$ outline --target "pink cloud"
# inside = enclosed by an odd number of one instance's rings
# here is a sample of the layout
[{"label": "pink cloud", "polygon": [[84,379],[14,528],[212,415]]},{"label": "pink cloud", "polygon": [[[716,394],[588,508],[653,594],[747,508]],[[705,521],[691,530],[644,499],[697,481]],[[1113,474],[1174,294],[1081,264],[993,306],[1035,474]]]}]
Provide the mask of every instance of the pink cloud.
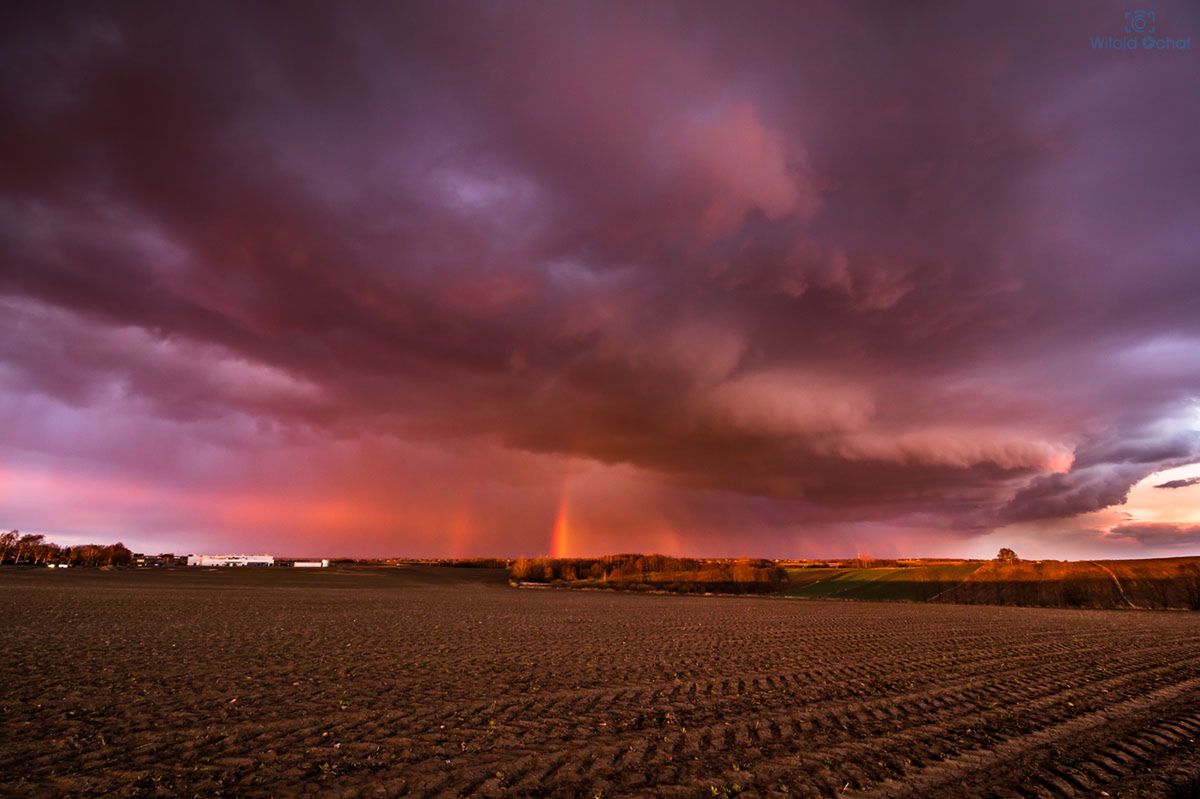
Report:
[{"label": "pink cloud", "polygon": [[685,159],[684,185],[694,186],[710,198],[701,220],[701,229],[706,236],[715,237],[736,229],[751,210],[758,210],[772,220],[794,215],[800,222],[810,219],[820,206],[820,199],[808,171],[805,153],[798,148],[786,149],[782,133],[764,128],[752,106],[740,105],[698,115],[684,124],[678,142],[671,142],[667,151],[681,154]]}]

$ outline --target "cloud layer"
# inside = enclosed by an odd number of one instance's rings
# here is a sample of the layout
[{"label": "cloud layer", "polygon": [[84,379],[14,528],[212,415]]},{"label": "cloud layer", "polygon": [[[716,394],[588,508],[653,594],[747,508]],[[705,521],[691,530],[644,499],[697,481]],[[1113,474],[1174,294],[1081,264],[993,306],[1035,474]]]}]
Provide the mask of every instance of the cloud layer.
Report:
[{"label": "cloud layer", "polygon": [[[8,6],[0,35],[0,144],[6,154],[0,185],[0,506],[12,526],[171,543],[417,554],[541,551],[568,484],[581,547],[777,553],[962,549],[970,538],[1010,524],[1064,520],[1119,504],[1141,478],[1200,458],[1200,202],[1192,52],[1094,52],[1088,36],[1120,33],[1122,6],[1086,3],[969,9],[953,3],[903,10],[881,4],[341,6]],[[1159,8],[1158,18],[1178,35],[1200,32],[1200,12],[1183,3]],[[1150,552],[1163,532],[1128,532]]]}]

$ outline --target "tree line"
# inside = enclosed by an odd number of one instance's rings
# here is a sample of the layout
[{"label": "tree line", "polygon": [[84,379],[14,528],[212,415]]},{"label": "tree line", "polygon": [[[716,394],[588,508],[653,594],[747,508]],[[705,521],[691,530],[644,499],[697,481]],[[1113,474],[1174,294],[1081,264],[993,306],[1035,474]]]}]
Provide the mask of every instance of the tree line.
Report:
[{"label": "tree line", "polygon": [[556,583],[593,585],[597,587],[631,587],[658,588],[675,591],[719,591],[741,593],[763,593],[781,590],[787,583],[786,571],[771,561],[759,559],[705,559],[679,558],[654,554],[622,554],[595,558],[519,558],[510,566],[510,577],[516,582]]},{"label": "tree line", "polygon": [[132,552],[120,542],[106,545],[90,544],[71,546],[62,546],[47,540],[43,534],[21,533],[17,530],[0,533],[0,565],[41,565],[65,563],[74,566],[122,566],[132,563]]}]

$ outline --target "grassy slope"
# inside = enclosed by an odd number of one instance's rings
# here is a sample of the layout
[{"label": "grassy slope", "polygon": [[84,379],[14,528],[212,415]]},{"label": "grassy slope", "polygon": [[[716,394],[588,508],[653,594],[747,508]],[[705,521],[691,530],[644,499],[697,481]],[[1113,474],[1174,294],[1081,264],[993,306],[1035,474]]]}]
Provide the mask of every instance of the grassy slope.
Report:
[{"label": "grassy slope", "polygon": [[846,568],[826,567],[789,569],[788,596],[866,600],[927,601],[980,604],[1104,608],[1177,608],[1200,609],[1200,557],[1159,559],[1096,561],[1023,561],[1016,563],[982,562],[940,563],[881,568]]},{"label": "grassy slope", "polygon": [[540,581],[548,584],[621,589],[656,589],[681,592],[772,593],[780,591],[794,597],[1059,607],[1116,608],[1184,608],[1200,610],[1200,557],[1136,560],[1090,561],[1021,561],[1013,564],[994,561],[914,560],[878,561],[873,563],[805,561],[788,562],[678,559],[659,555],[628,554],[596,559],[521,559],[514,564],[511,577],[517,581]]},{"label": "grassy slope", "polygon": [[966,579],[982,565],[977,562],[955,564],[943,564],[897,568],[810,568],[789,570],[789,587],[787,593],[792,596],[812,598],[833,598],[879,600],[926,601]]},{"label": "grassy slope", "polygon": [[1105,608],[1135,607],[1200,609],[1200,558],[1168,558],[1142,560],[1065,562],[1055,561],[1024,561],[1014,564],[986,563],[961,584],[946,592],[940,599],[951,602],[974,604],[1003,604]]}]

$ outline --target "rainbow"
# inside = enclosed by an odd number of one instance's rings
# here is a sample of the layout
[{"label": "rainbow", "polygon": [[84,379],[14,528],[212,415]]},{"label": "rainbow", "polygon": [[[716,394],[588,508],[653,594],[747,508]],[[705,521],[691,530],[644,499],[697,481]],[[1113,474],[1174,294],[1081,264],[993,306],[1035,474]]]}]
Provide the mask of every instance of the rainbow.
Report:
[{"label": "rainbow", "polygon": [[556,558],[569,557],[569,550],[570,533],[568,515],[569,491],[570,478],[569,473],[564,479],[558,508],[551,534],[550,549],[550,556]]}]

